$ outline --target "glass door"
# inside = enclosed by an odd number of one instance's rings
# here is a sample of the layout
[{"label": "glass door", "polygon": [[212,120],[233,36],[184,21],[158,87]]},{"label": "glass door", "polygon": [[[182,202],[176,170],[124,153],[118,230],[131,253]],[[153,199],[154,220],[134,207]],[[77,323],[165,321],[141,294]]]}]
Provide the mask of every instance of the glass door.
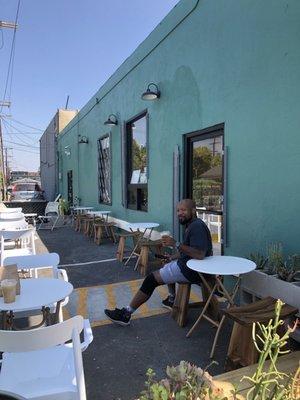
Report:
[{"label": "glass door", "polygon": [[223,253],[223,202],[224,196],[223,189],[224,185],[223,172],[223,127],[221,128],[201,131],[193,134],[186,135],[185,161],[186,171],[185,181],[186,187],[186,196],[195,200],[197,208],[197,214],[207,225],[212,235],[214,251],[215,255]]}]

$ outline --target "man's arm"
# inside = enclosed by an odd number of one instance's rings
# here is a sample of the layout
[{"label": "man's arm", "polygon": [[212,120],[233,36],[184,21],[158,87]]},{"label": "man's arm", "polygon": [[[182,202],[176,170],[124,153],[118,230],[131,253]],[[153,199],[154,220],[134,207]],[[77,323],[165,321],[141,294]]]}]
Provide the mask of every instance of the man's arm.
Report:
[{"label": "man's arm", "polygon": [[[201,260],[205,258],[205,251],[196,249],[196,248],[187,245],[181,244],[178,250],[179,250],[190,257],[195,259],[199,259]],[[162,245],[165,246],[171,246],[175,247],[176,242],[175,239],[169,236],[163,236],[162,239]],[[175,254],[173,257],[172,255],[172,259],[177,259],[180,255],[181,254],[177,253],[175,258]]]}]

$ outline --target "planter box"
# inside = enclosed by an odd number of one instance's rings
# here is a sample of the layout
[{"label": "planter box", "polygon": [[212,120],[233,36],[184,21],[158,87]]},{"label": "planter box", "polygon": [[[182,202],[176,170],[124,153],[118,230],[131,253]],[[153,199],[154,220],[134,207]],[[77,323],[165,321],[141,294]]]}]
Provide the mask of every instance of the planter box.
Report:
[{"label": "planter box", "polygon": [[[300,313],[300,286],[292,283],[280,280],[274,276],[268,275],[258,270],[255,270],[242,276],[240,292],[240,296],[241,304],[248,304],[259,299],[269,296],[276,298],[280,298],[284,302],[297,308]],[[296,340],[300,342],[300,329],[298,328],[291,336]]]}]

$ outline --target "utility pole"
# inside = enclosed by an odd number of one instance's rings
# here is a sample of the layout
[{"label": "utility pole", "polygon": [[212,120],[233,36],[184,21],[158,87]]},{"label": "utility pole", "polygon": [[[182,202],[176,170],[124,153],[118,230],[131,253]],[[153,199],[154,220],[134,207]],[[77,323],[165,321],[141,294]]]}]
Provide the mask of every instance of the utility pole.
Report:
[{"label": "utility pole", "polygon": [[0,185],[1,183],[1,199],[2,201],[5,200],[6,196],[6,191],[5,172],[4,156],[3,151],[3,146],[2,127],[2,121],[0,117],[0,168],[1,180]]}]

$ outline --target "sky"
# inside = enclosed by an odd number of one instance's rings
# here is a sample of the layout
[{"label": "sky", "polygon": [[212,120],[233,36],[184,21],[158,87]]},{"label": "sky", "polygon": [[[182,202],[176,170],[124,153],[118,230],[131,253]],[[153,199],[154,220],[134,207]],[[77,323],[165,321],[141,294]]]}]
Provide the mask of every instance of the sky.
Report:
[{"label": "sky", "polygon": [[[0,28],[0,101],[11,101],[11,108],[0,107],[4,145],[7,150],[10,169],[17,170],[37,171],[39,167],[39,138],[52,119],[58,108],[64,108],[69,94],[68,109],[80,109],[147,36],[178,2],[178,0],[26,0],[20,0],[17,28],[14,41],[14,29]],[[19,0],[0,0],[0,21],[15,22]],[[14,49],[9,77],[8,70],[13,41]]]}]

